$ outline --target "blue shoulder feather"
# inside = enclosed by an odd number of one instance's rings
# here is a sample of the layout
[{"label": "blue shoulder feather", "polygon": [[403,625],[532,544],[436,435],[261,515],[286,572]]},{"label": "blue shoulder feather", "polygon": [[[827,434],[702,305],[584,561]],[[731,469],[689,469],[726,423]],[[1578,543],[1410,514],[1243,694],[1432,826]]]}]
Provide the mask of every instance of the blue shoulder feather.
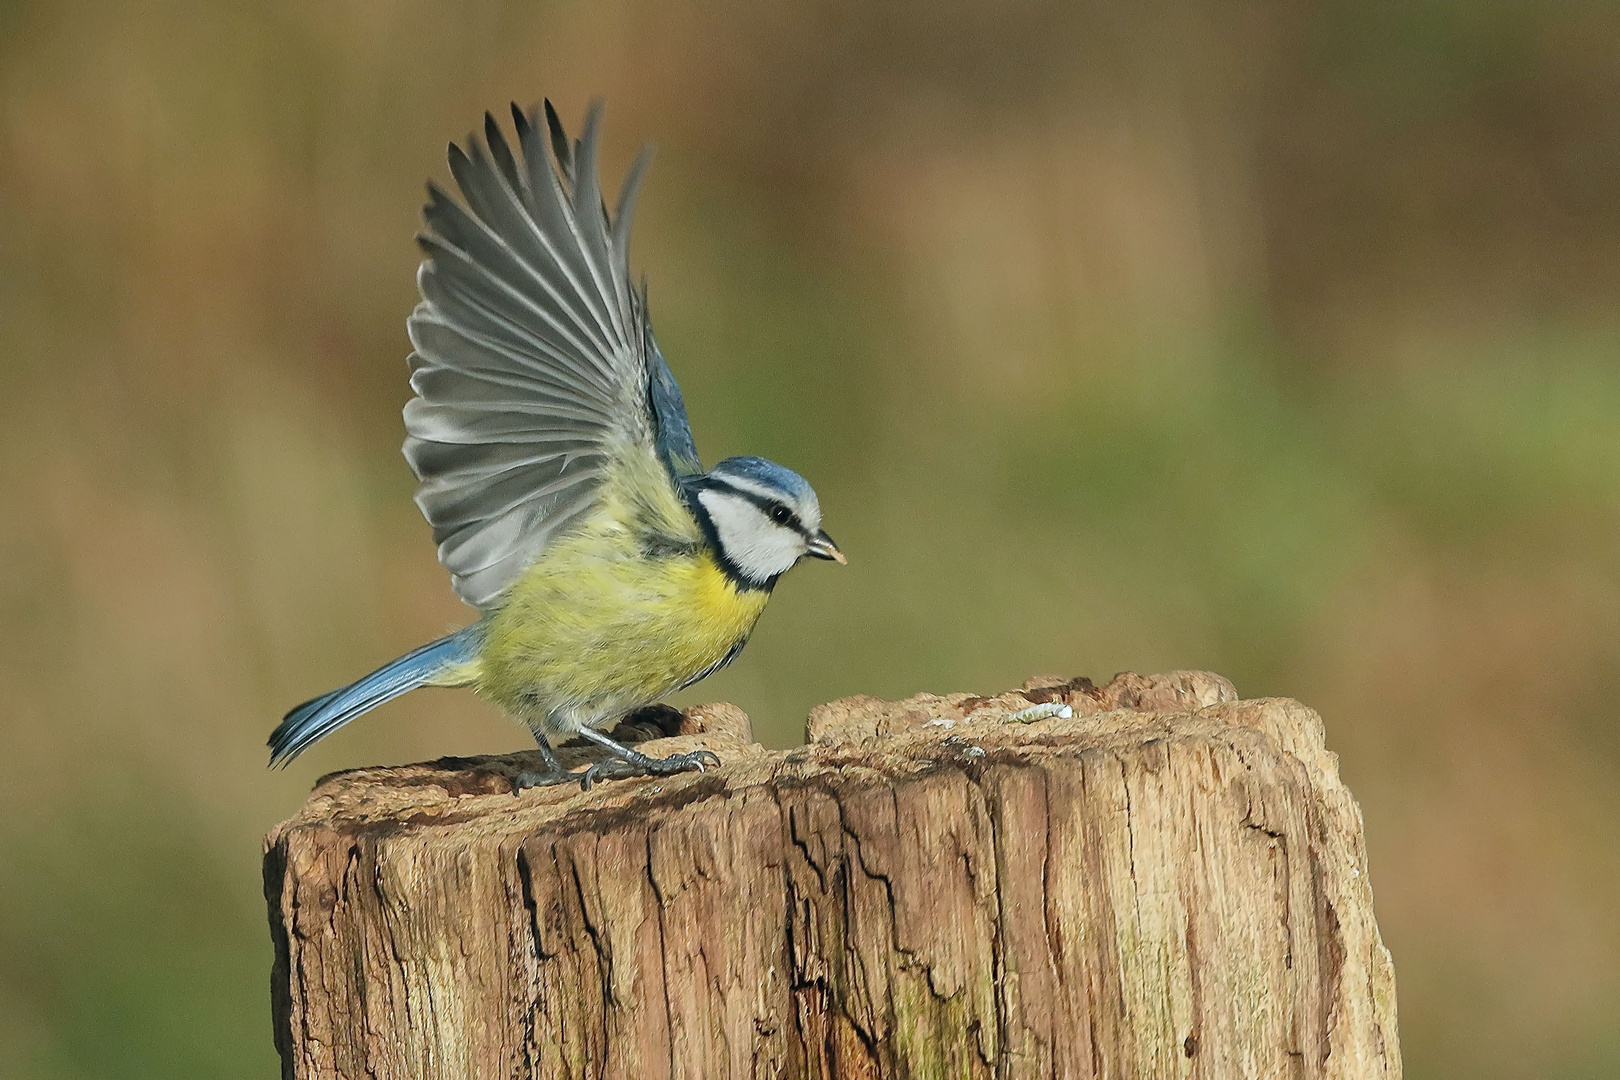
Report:
[{"label": "blue shoulder feather", "polygon": [[654,339],[648,324],[646,332],[649,401],[656,428],[656,448],[666,467],[674,477],[697,475],[704,471],[695,445],[681,391]]}]

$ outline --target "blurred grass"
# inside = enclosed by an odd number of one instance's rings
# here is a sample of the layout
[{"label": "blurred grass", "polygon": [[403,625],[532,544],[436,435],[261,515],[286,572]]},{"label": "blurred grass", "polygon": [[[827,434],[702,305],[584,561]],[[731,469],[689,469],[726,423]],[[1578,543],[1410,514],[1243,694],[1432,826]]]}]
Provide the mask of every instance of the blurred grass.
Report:
[{"label": "blurred grass", "polygon": [[0,3],[0,638],[0,735],[10,767],[0,804],[0,1078],[261,1075],[272,1071],[258,840],[322,772],[347,765],[523,747],[526,736],[464,694],[416,694],[339,734],[282,774],[263,770],[263,738],[284,708],[468,619],[436,565],[398,449],[420,183],[485,109],[549,94],[573,117],[591,93],[607,93],[609,173],[647,136],[662,144],[639,215],[636,260],[651,275],[653,314],[707,458],[760,452],[811,478],[851,567],[806,567],[786,579],[742,661],[684,696],[739,701],[769,743],[791,744],[810,705],[844,694],[1001,689],[1035,673],[1214,667],[1250,695],[1291,694],[1319,708],[1366,814],[1381,923],[1397,962],[1404,1053],[1412,1077],[1600,1077],[1620,1071],[1620,932],[1611,916],[1620,881],[1620,368],[1620,15],[1611,6],[1443,4],[1091,8],[755,5],[393,4]]}]

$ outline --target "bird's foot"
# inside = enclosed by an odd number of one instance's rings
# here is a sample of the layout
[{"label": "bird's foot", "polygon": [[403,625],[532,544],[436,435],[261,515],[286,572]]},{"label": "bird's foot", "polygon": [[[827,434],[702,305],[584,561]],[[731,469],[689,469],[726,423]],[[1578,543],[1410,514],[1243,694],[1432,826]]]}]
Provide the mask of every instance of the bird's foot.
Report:
[{"label": "bird's foot", "polygon": [[583,782],[584,773],[567,771],[559,767],[545,770],[523,770],[511,776],[512,794],[517,796],[527,789],[551,786],[579,781]]},{"label": "bird's foot", "polygon": [[617,779],[640,776],[669,776],[691,771],[703,772],[708,766],[719,767],[720,759],[709,750],[698,750],[687,753],[676,754],[663,758],[653,758],[633,751],[621,758],[608,758],[591,765],[582,774],[567,774],[569,778],[579,775],[582,789],[589,790],[596,780]]}]

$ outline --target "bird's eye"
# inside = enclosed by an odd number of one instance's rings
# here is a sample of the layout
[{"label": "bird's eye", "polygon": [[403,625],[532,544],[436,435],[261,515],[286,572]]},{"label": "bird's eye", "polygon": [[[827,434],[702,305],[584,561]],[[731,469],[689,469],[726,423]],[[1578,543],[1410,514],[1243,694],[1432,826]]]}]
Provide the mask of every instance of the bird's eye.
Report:
[{"label": "bird's eye", "polygon": [[768,515],[772,521],[780,525],[786,525],[791,521],[793,516],[791,510],[782,503],[773,503],[768,510]]}]

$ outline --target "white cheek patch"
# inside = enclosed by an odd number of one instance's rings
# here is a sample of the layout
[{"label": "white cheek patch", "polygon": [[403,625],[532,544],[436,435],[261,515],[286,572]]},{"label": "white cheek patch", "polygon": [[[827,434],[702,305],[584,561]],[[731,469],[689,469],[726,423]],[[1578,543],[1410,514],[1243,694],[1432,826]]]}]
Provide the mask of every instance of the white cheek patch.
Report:
[{"label": "white cheek patch", "polygon": [[797,532],[772,523],[753,503],[744,498],[713,490],[702,490],[697,496],[713,522],[723,552],[746,577],[761,584],[791,568],[807,549],[804,540]]}]

